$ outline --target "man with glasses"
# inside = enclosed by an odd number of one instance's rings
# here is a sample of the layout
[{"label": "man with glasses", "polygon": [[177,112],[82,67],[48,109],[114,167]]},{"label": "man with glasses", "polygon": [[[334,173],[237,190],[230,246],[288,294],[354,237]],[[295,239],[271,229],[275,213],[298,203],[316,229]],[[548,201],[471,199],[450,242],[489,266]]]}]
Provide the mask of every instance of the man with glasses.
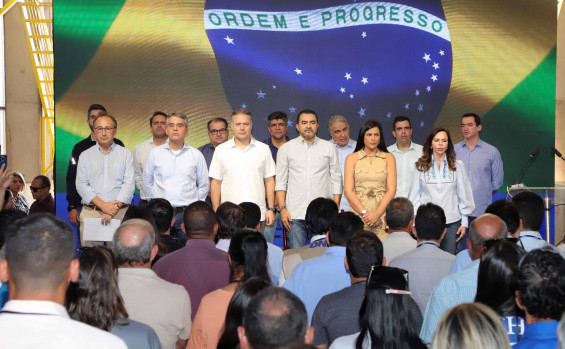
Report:
[{"label": "man with glasses", "polygon": [[93,129],[96,134],[97,144],[86,150],[80,155],[77,171],[76,188],[82,199],[83,208],[80,214],[80,234],[81,244],[85,244],[84,237],[84,218],[100,218],[103,224],[108,224],[111,219],[122,219],[133,197],[134,189],[134,179],[133,158],[131,153],[127,148],[119,146],[113,141],[117,130],[117,122],[115,118],[107,114],[101,114],[94,120]]},{"label": "man with glasses", "polygon": [[183,221],[183,214],[185,207],[196,201],[203,201],[208,194],[210,186],[207,167],[204,157],[199,151],[184,142],[185,138],[188,134],[188,116],[173,113],[167,119],[166,133],[168,137],[167,142],[151,150],[146,160],[143,178],[143,188],[148,201],[154,198],[163,198],[169,201],[173,207],[175,223],[171,229],[171,236],[178,239],[184,247],[186,236],[180,228]]},{"label": "man with glasses", "polygon": [[41,175],[34,177],[30,187],[33,197],[36,201],[31,205],[29,214],[44,213],[48,213],[55,214],[55,205],[53,197],[51,193],[50,194],[51,182],[47,176]]},{"label": "man with glasses", "polygon": [[203,145],[197,149],[203,154],[206,161],[207,167],[209,169],[211,164],[214,153],[217,146],[227,141],[229,134],[228,124],[226,119],[222,118],[216,118],[208,121],[207,126],[210,143]]},{"label": "man with glasses", "polygon": [[155,111],[150,119],[150,132],[152,133],[152,137],[134,147],[132,151],[134,164],[135,176],[135,183],[140,192],[140,206],[145,206],[148,202],[144,192],[142,183],[143,175],[143,171],[147,157],[150,151],[157,146],[164,144],[168,138],[166,133],[167,115],[159,111]]},{"label": "man with glasses", "polygon": [[[68,208],[70,222],[75,225],[79,225],[79,215],[82,209],[81,198],[76,189],[76,181],[78,161],[81,153],[96,144],[96,134],[93,128],[94,119],[102,113],[107,113],[106,109],[101,104],[91,104],[87,113],[87,122],[91,131],[90,135],[86,138],[78,143],[73,147],[67,170],[66,180]],[[114,141],[117,145],[124,146],[123,142],[115,137]]]}]

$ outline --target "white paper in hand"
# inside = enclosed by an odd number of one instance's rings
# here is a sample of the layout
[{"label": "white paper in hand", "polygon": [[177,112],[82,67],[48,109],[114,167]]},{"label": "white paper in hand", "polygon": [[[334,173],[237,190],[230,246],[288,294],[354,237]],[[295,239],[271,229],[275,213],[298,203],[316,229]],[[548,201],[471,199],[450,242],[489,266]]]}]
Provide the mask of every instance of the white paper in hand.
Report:
[{"label": "white paper in hand", "polygon": [[111,219],[108,225],[103,225],[100,218],[86,218],[84,221],[84,230],[83,237],[84,241],[112,241],[114,233],[121,223],[121,220],[115,219]]}]

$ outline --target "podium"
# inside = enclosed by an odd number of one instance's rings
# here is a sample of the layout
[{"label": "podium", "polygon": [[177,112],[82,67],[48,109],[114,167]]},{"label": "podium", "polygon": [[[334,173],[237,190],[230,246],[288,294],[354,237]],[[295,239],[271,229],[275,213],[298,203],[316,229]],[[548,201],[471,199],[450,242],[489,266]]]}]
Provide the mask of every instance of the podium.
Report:
[{"label": "podium", "polygon": [[516,184],[508,187],[508,192],[511,197],[521,192],[527,191],[536,193],[542,198],[544,203],[545,217],[545,221],[546,241],[551,244],[550,235],[551,237],[550,222],[550,214],[551,210],[558,206],[565,205],[565,186],[547,187],[528,187],[522,184]]}]

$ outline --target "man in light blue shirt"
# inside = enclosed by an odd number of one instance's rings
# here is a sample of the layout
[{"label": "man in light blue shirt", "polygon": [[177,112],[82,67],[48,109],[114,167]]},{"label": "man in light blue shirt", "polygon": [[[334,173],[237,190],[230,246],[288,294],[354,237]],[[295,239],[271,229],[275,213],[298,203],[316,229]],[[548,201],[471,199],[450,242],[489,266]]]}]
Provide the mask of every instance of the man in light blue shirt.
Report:
[{"label": "man in light blue shirt", "polygon": [[322,256],[309,259],[297,265],[283,287],[289,290],[299,297],[305,305],[308,315],[308,321],[310,322],[316,306],[320,299],[324,296],[350,286],[350,277],[344,263],[346,252],[346,245],[348,240],[356,233],[363,229],[364,224],[360,217],[350,211],[338,214],[332,221],[327,236],[329,246]]},{"label": "man in light blue shirt", "polygon": [[396,143],[395,143],[386,148],[396,158],[397,174],[397,188],[395,197],[408,197],[414,173],[415,164],[422,155],[422,146],[411,141],[412,131],[411,122],[409,118],[405,116],[397,116],[393,122],[393,129],[392,133],[394,138],[396,139]]},{"label": "man in light blue shirt", "polygon": [[83,208],[80,214],[80,234],[81,244],[84,244],[83,236],[84,232],[84,222],[86,218],[100,218],[103,224],[109,223],[111,219],[122,219],[128,206],[132,201],[135,188],[134,178],[133,155],[127,148],[114,144],[114,138],[117,131],[117,122],[114,117],[103,113],[96,117],[93,124],[93,129],[96,134],[97,144],[81,153],[77,169],[76,186],[77,191],[82,199]]},{"label": "man in light blue shirt", "polygon": [[[332,143],[334,143],[338,154],[338,158],[341,169],[342,181],[344,177],[345,160],[347,156],[354,152],[357,142],[349,138],[350,136],[350,128],[347,120],[344,116],[338,115],[333,115],[328,122],[328,131],[332,139]],[[342,212],[345,211],[347,212],[352,210],[346,197],[342,193],[339,210]]]},{"label": "man in light blue shirt", "polygon": [[[492,195],[502,186],[504,178],[503,163],[499,152],[497,148],[483,141],[478,137],[482,129],[481,120],[479,116],[473,113],[467,113],[462,116],[461,124],[464,140],[454,145],[454,149],[456,153],[456,158],[464,163],[472,189],[475,206],[475,210],[468,216],[470,221],[484,213],[487,207],[492,201]],[[465,249],[465,238],[458,241],[456,252]]]},{"label": "man in light blue shirt", "polygon": [[507,234],[507,227],[503,220],[492,214],[487,213],[477,218],[470,224],[469,231],[469,245],[471,257],[474,261],[459,272],[445,277],[433,290],[426,308],[422,328],[420,334],[420,338],[425,342],[430,343],[437,325],[444,313],[452,307],[464,303],[472,303],[476,295],[480,258],[483,252],[483,245],[485,241],[505,238]]},{"label": "man in light blue shirt", "polygon": [[201,152],[185,143],[184,139],[188,134],[188,118],[184,115],[173,114],[167,118],[166,132],[169,138],[166,143],[151,150],[147,158],[143,175],[143,187],[148,201],[154,198],[163,198],[168,200],[174,208],[175,214],[175,222],[171,230],[171,235],[182,241],[186,241],[186,236],[181,230],[184,208],[196,201],[204,201],[209,193],[210,186],[206,162]]},{"label": "man in light blue shirt", "polygon": [[544,216],[544,206],[543,199],[535,193],[531,192],[522,192],[515,195],[512,200],[518,211],[520,218],[520,225],[514,237],[519,238],[525,250],[528,252],[532,250],[541,248],[549,245],[541,236],[539,232],[543,222]]}]

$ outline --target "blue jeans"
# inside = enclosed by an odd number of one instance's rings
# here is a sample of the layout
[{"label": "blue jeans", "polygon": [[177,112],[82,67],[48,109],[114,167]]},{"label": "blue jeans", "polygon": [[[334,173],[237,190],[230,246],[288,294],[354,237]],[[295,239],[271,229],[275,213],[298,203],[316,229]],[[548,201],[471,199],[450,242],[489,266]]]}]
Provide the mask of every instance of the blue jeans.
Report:
[{"label": "blue jeans", "polygon": [[468,227],[466,230],[465,236],[460,240],[457,242],[456,249],[456,254],[463,250],[467,249],[467,240],[469,237],[469,229],[471,222],[475,220],[478,217],[470,217],[469,215],[468,220]]},{"label": "blue jeans", "polygon": [[282,227],[282,224],[279,211],[278,213],[277,211],[275,214],[275,221],[273,225],[271,226],[265,226],[263,233],[265,238],[269,243],[273,243],[274,239],[274,237],[277,227],[280,226]]},{"label": "blue jeans", "polygon": [[187,238],[186,234],[182,231],[181,226],[184,220],[184,212],[179,212],[174,214],[175,223],[174,224],[171,228],[170,233],[171,237],[175,238],[183,247],[186,244]]},{"label": "blue jeans", "polygon": [[457,231],[461,225],[461,220],[451,223],[445,225],[447,230],[443,239],[441,242],[441,249],[452,254],[455,254],[456,248],[456,241],[457,237],[456,235]]},{"label": "blue jeans", "polygon": [[298,219],[294,219],[288,223],[290,223],[291,230],[287,232],[287,234],[289,241],[289,247],[292,249],[301,247],[306,244],[307,236],[307,232],[305,222],[305,220]]}]

